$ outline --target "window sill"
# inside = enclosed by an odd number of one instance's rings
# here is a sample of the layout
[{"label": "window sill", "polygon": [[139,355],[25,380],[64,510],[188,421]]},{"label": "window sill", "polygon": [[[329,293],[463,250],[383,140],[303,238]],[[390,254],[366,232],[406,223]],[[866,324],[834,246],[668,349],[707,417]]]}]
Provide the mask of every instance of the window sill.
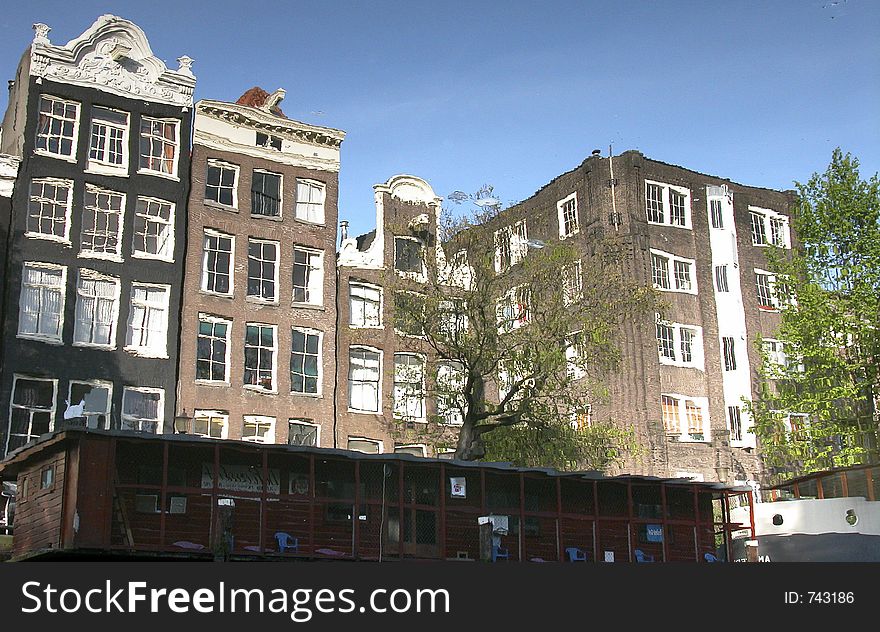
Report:
[{"label": "window sill", "polygon": [[296,397],[302,397],[312,399],[323,399],[323,396],[321,392],[315,393],[298,392],[294,391],[290,391],[290,395]]},{"label": "window sill", "polygon": [[695,296],[699,294],[698,290],[684,290],[680,289],[664,288],[654,284],[653,288],[661,292],[668,293],[680,294],[693,295]]},{"label": "window sill", "polygon": [[140,175],[148,175],[158,177],[169,180],[173,181],[180,182],[180,178],[176,175],[162,172],[144,169],[138,169],[137,174]]},{"label": "window sill", "polygon": [[230,387],[230,382],[219,381],[213,380],[207,380],[195,379],[194,383],[199,386],[220,387]]},{"label": "window sill", "polygon": [[325,308],[323,304],[312,303],[298,302],[291,303],[291,307],[295,308],[310,309],[314,310],[325,311]]},{"label": "window sill", "polygon": [[153,359],[169,359],[169,356],[165,353],[159,354],[143,348],[126,346],[123,350],[137,357]]},{"label": "window sill", "polygon": [[243,388],[248,391],[268,395],[278,395],[278,390],[267,389],[256,385],[244,384]]},{"label": "window sill", "polygon": [[75,156],[69,156],[61,154],[56,154],[43,150],[34,149],[34,154],[40,156],[57,159],[74,164],[76,164],[77,160]]},{"label": "window sill", "polygon": [[88,164],[83,173],[119,177],[128,178],[129,174],[127,169],[116,169],[95,164]]},{"label": "window sill", "polygon": [[758,307],[759,311],[769,313],[779,313],[780,309],[776,307],[766,306],[759,305]]},{"label": "window sill", "polygon": [[48,235],[40,233],[26,232],[24,234],[25,238],[33,239],[37,239],[54,242],[69,247],[73,245],[69,239],[62,238],[52,235]]},{"label": "window sill", "polygon": [[87,251],[80,251],[77,255],[78,258],[103,260],[110,261],[117,263],[123,263],[124,259],[121,255],[102,253]]},{"label": "window sill", "polygon": [[349,324],[349,329],[360,330],[384,330],[384,326],[380,324],[381,325],[363,325]]},{"label": "window sill", "polygon": [[198,293],[205,296],[229,299],[234,299],[234,293],[225,293],[213,292],[209,290],[199,288]]},{"label": "window sill", "polygon": [[74,341],[71,346],[77,348],[85,348],[102,350],[107,351],[114,351],[117,349],[116,345],[107,345],[94,343],[80,342]]},{"label": "window sill", "polygon": [[656,222],[647,220],[648,225],[659,226],[688,230],[693,230],[692,225],[681,225],[669,223],[662,222]]},{"label": "window sill", "polygon": [[272,306],[278,306],[279,304],[278,300],[269,300],[258,297],[251,295],[246,295],[245,300],[246,302],[259,305]]},{"label": "window sill", "polygon": [[253,219],[267,220],[269,221],[282,222],[283,220],[282,215],[266,215],[252,212],[249,216]]},{"label": "window sill", "polygon": [[18,333],[15,338],[41,342],[52,345],[59,346],[63,346],[64,343],[61,337],[56,338],[37,334],[26,334]]},{"label": "window sill", "polygon": [[211,200],[205,199],[203,202],[204,206],[218,209],[237,214],[239,210],[237,206],[233,206],[227,205]]},{"label": "window sill", "polygon": [[346,410],[350,413],[367,415],[371,415],[381,417],[383,412],[379,411],[372,411],[349,408]]},{"label": "window sill", "polygon": [[296,216],[295,215],[294,220],[299,223],[311,226],[320,227],[326,227],[326,222],[323,220],[319,222],[317,221],[313,221]]},{"label": "window sill", "polygon": [[133,252],[131,256],[135,259],[146,260],[158,261],[168,263],[174,263],[173,257],[170,258],[153,255],[147,253]]},{"label": "window sill", "polygon": [[705,370],[702,364],[686,363],[681,361],[673,360],[663,357],[659,359],[661,365],[679,368],[684,368],[695,369],[701,371]]},{"label": "window sill", "polygon": [[396,275],[403,278],[411,280],[418,283],[427,283],[427,277],[425,273],[420,273],[408,272],[395,269]]},{"label": "window sill", "polygon": [[569,234],[560,234],[559,237],[560,240],[564,240],[573,237],[577,236],[580,233],[579,228],[573,232]]}]

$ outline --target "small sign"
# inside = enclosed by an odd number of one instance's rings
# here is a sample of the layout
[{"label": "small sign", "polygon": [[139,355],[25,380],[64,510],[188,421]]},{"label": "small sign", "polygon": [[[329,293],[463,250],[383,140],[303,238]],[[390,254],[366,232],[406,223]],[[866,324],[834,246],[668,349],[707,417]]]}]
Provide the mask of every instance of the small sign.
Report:
[{"label": "small sign", "polygon": [[646,525],[647,531],[647,542],[658,543],[663,542],[663,530],[662,525],[650,524]]},{"label": "small sign", "polygon": [[604,551],[604,561],[607,562],[614,562],[614,552],[612,551]]},{"label": "small sign", "polygon": [[466,477],[450,477],[451,491],[451,497],[466,498]]}]

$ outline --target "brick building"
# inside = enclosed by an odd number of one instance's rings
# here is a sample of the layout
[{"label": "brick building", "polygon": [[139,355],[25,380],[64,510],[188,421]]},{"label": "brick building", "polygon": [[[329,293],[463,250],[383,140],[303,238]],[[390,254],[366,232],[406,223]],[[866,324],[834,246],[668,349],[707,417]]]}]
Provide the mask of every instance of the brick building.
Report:
[{"label": "brick building", "polygon": [[333,446],[336,304],[334,264],[337,214],[339,153],[344,132],[287,119],[279,106],[284,90],[271,94],[253,87],[235,103],[205,100],[196,103],[192,191],[189,204],[185,290],[182,318],[178,414],[191,417],[189,432],[212,437],[275,443]]},{"label": "brick building", "polygon": [[185,210],[188,188],[192,98],[195,82],[189,57],[180,57],[178,70],[170,70],[151,50],[145,34],[137,25],[118,17],[104,14],[81,35],[64,45],[51,44],[47,24],[34,24],[34,40],[23,55],[10,89],[0,152],[20,160],[8,216],[4,214],[3,312],[0,388],[0,449],[10,451],[64,424],[162,433],[174,417],[180,300],[182,288]]}]

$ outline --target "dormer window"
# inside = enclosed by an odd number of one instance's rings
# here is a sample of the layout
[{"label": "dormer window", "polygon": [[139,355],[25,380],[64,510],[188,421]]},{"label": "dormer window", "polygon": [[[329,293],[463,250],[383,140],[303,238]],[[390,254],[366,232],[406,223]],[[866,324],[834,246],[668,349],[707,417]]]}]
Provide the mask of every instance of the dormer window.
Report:
[{"label": "dormer window", "polygon": [[256,134],[256,145],[262,147],[269,148],[281,151],[282,141],[280,137],[279,137],[258,132]]}]

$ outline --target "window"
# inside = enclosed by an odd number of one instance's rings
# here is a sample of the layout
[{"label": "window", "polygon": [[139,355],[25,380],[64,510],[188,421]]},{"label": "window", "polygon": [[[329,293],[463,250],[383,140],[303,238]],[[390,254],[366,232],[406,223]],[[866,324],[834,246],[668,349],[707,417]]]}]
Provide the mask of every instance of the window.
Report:
[{"label": "window", "polygon": [[426,457],[426,446],[422,444],[415,444],[413,445],[403,445],[394,447],[394,453],[399,454],[408,454],[419,457]]},{"label": "window", "polygon": [[439,332],[446,336],[449,341],[459,341],[465,334],[468,328],[468,316],[466,310],[466,302],[462,299],[445,299],[439,301],[437,317],[439,319],[438,328]]},{"label": "window", "polygon": [[54,466],[44,467],[41,471],[41,489],[48,489],[52,487],[54,483]]},{"label": "window", "polygon": [[80,256],[111,259],[121,261],[121,241],[123,229],[123,219],[126,197],[124,193],[117,192],[86,184],[83,211],[83,222],[81,232],[81,247]]},{"label": "window", "polygon": [[317,181],[297,179],[296,184],[297,186],[295,215],[297,219],[319,224],[324,224],[325,184]]},{"label": "window", "polygon": [[26,231],[25,236],[54,240],[65,243],[69,243],[70,220],[72,203],[73,181],[51,178],[31,180]]},{"label": "window", "polygon": [[730,433],[730,437],[731,441],[743,442],[743,431],[741,414],[741,410],[739,406],[727,406],[728,426]]},{"label": "window", "polygon": [[74,332],[74,345],[95,346],[106,348],[116,348],[116,331],[119,308],[121,285],[119,279],[101,274],[92,270],[80,269],[77,283],[77,297]]},{"label": "window", "polygon": [[229,207],[234,208],[238,207],[237,187],[238,183],[239,166],[210,159],[207,162],[206,177],[205,200]]},{"label": "window", "polygon": [[776,310],[779,306],[774,292],[775,276],[770,273],[756,269],[755,272],[757,296],[759,308],[766,310]]},{"label": "window", "polygon": [[308,329],[292,328],[292,343],[290,367],[291,392],[305,394],[319,394],[321,386],[321,373],[320,366],[321,354],[322,332]]},{"label": "window", "polygon": [[194,411],[194,417],[192,423],[192,434],[205,437],[223,439],[228,438],[228,414],[226,411],[210,410],[200,410],[198,409]]},{"label": "window", "polygon": [[424,265],[422,259],[422,245],[420,241],[414,238],[400,237],[395,237],[394,242],[395,270],[403,276],[410,276],[418,280],[422,280],[425,274]]},{"label": "window", "polygon": [[380,412],[380,397],[381,351],[365,347],[351,347],[349,354],[349,408],[355,411],[370,412]]},{"label": "window", "polygon": [[281,213],[281,175],[263,171],[254,170],[252,179],[251,198],[251,215],[270,217],[279,217]]},{"label": "window", "polygon": [[528,252],[528,241],[526,220],[525,219],[515,223],[512,228],[510,248],[511,254],[511,263],[514,264],[518,263],[524,259]]},{"label": "window", "polygon": [[274,432],[275,418],[273,417],[254,415],[246,415],[243,419],[243,425],[242,440],[252,442],[269,444],[274,443]]},{"label": "window", "polygon": [[269,392],[275,392],[276,346],[276,325],[246,324],[244,383],[246,387]]},{"label": "window", "polygon": [[128,143],[127,139],[128,123],[128,113],[93,105],[90,112],[92,117],[88,168],[97,171],[104,170],[114,173],[127,171],[127,157]]},{"label": "window", "polygon": [[694,260],[683,258],[664,252],[651,249],[652,279],[655,288],[663,290],[696,294],[697,289]]},{"label": "window", "polygon": [[199,327],[197,339],[196,380],[203,381],[229,383],[228,369],[230,361],[230,335],[232,323],[228,320],[199,313]]},{"label": "window", "polygon": [[529,288],[525,285],[519,285],[508,291],[498,302],[496,310],[499,327],[499,333],[510,331],[526,325],[530,320],[530,295]]},{"label": "window", "polygon": [[394,328],[397,333],[409,336],[424,336],[425,332],[423,326],[425,315],[426,297],[421,294],[405,291],[396,291],[394,295]]},{"label": "window", "polygon": [[55,411],[56,392],[57,384],[56,380],[32,378],[14,375],[10,413],[9,435],[7,441],[7,453],[52,430]]},{"label": "window", "polygon": [[495,258],[495,268],[497,274],[508,270],[512,263],[511,240],[512,242],[512,229],[508,226],[494,232]]},{"label": "window", "polygon": [[315,446],[319,446],[319,432],[320,426],[303,419],[290,419],[288,423],[288,445]]},{"label": "window", "polygon": [[463,411],[466,405],[463,393],[466,379],[464,366],[457,362],[440,362],[437,366],[437,379],[436,383],[437,393],[437,414],[441,423],[448,425],[463,425]]},{"label": "window", "polygon": [[66,284],[66,267],[33,262],[24,262],[22,270],[22,279],[20,295],[18,337],[31,338],[49,342],[61,343],[63,325]]},{"label": "window", "polygon": [[293,254],[293,303],[299,303],[319,306],[323,304],[323,252],[295,246]]},{"label": "window", "polygon": [[76,420],[85,428],[109,429],[109,425],[113,385],[109,382],[89,382],[71,381],[69,385],[69,397],[67,401],[67,408],[64,414],[65,423],[70,423]]},{"label": "window", "polygon": [[395,372],[394,377],[394,392],[393,413],[395,417],[413,420],[425,420],[424,377],[425,357],[416,354],[396,353],[394,357]]},{"label": "window", "polygon": [[664,364],[698,368],[702,368],[703,364],[702,331],[700,327],[685,325],[664,321],[658,321],[656,327],[657,338],[660,362]]},{"label": "window", "polygon": [[579,260],[571,264],[562,268],[563,303],[568,306],[581,298],[582,288],[582,274],[581,261]]},{"label": "window", "polygon": [[152,285],[132,283],[130,309],[126,341],[126,350],[148,357],[167,357],[168,319],[170,292],[170,287],[166,285]]},{"label": "window", "polygon": [[724,367],[724,371],[729,371],[736,370],[737,367],[735,349],[735,342],[733,337],[722,337],[722,351]]},{"label": "window", "polygon": [[771,210],[750,206],[749,209],[752,244],[760,246],[771,245],[783,248],[790,248],[790,242],[788,217]]},{"label": "window", "polygon": [[143,117],[141,121],[140,132],[140,170],[165,175],[176,176],[179,147],[178,133],[179,121],[155,119]]},{"label": "window", "polygon": [[349,286],[350,300],[350,326],[355,327],[382,327],[382,289],[377,286],[362,283],[350,282]]},{"label": "window", "polygon": [[248,245],[248,269],[247,296],[266,302],[277,302],[278,266],[279,243],[275,242],[250,239]]},{"label": "window", "polygon": [[46,95],[40,95],[39,116],[35,144],[36,151],[54,156],[74,158],[76,153],[79,103],[65,100]]},{"label": "window", "polygon": [[273,135],[269,135],[260,132],[256,132],[256,146],[274,149],[280,151],[282,147],[282,138]]},{"label": "window", "polygon": [[787,433],[802,438],[806,438],[804,436],[805,432],[810,424],[809,419],[809,415],[805,413],[782,413],[782,421]]},{"label": "window", "polygon": [[724,229],[721,201],[720,199],[709,199],[710,213],[710,217],[711,227],[717,229]]},{"label": "window", "polygon": [[161,432],[164,418],[164,389],[151,388],[125,387],[123,394],[121,429],[145,432],[155,434]]},{"label": "window", "polygon": [[690,189],[646,180],[646,211],[648,223],[687,228],[691,228],[690,195]]},{"label": "window", "polygon": [[174,241],[174,204],[164,200],[154,198],[138,197],[136,207],[132,253],[134,257],[173,261]]},{"label": "window", "polygon": [[684,441],[708,441],[708,398],[693,398],[685,396],[672,394],[661,394],[661,408],[664,426],[667,434],[677,436]]},{"label": "window", "polygon": [[728,273],[727,275],[728,266],[726,264],[714,266],[714,270],[716,292],[723,293],[729,292]]},{"label": "window", "polygon": [[557,208],[559,227],[559,236],[563,239],[574,235],[579,232],[577,194],[576,192],[557,202]]},{"label": "window", "polygon": [[592,404],[584,404],[570,411],[570,418],[569,425],[574,430],[584,430],[592,426]]},{"label": "window", "polygon": [[202,279],[202,290],[216,294],[231,295],[233,291],[232,267],[234,248],[234,237],[229,235],[206,229],[204,235],[204,249]]},{"label": "window", "polygon": [[377,454],[382,452],[382,442],[378,440],[356,437],[349,437],[347,445],[348,450],[356,451],[371,454]]},{"label": "window", "polygon": [[584,338],[582,332],[577,332],[569,335],[565,342],[566,372],[570,380],[579,380],[587,375],[587,353]]}]

